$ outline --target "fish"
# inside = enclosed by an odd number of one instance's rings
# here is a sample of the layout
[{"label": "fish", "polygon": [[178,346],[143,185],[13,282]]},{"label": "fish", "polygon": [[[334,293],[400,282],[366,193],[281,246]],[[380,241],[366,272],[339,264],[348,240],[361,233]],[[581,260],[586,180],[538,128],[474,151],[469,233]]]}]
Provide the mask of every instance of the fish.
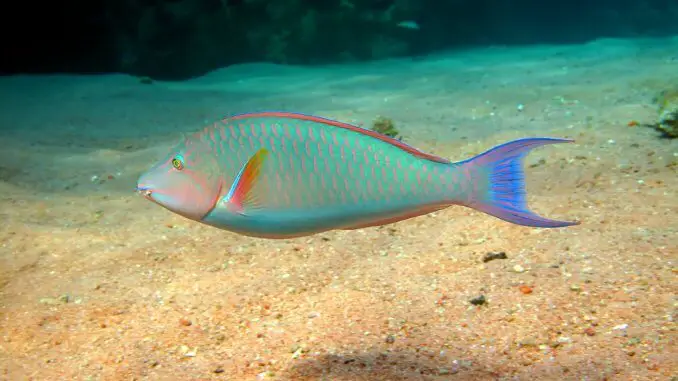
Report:
[{"label": "fish", "polygon": [[543,137],[523,138],[507,142],[466,160],[455,162],[420,150],[401,141],[368,129],[319,116],[283,111],[266,111],[239,114],[223,118],[184,138],[137,180],[136,191],[147,199],[185,218],[245,236],[270,239],[296,238],[333,230],[352,230],[389,224],[438,211],[454,205],[465,206],[518,225],[540,228],[554,228],[571,226],[580,223],[547,219],[536,214],[527,207],[523,159],[530,150],[544,145],[574,142],[570,139]]},{"label": "fish", "polygon": [[420,29],[419,24],[415,21],[410,20],[406,20],[406,21],[399,22],[396,26],[407,29],[415,30],[419,30]]}]

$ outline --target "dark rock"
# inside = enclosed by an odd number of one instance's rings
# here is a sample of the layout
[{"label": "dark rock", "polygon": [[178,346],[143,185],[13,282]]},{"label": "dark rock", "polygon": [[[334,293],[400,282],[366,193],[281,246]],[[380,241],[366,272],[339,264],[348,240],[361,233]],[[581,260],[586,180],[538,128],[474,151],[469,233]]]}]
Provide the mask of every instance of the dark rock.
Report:
[{"label": "dark rock", "polygon": [[502,251],[502,252],[487,252],[483,258],[483,262],[486,263],[493,260],[500,259],[507,259],[507,257],[506,253]]},{"label": "dark rock", "polygon": [[486,303],[486,299],[484,295],[480,295],[470,300],[470,303],[478,306],[483,305]]}]

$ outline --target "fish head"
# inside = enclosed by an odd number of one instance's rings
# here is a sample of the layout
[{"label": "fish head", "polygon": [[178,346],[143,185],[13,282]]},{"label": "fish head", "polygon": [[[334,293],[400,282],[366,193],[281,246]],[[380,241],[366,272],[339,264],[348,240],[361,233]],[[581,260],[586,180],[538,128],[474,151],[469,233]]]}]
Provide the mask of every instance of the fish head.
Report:
[{"label": "fish head", "polygon": [[175,213],[191,219],[199,221],[213,209],[221,194],[223,183],[216,156],[209,144],[199,139],[187,139],[181,144],[173,148],[165,157],[146,172],[141,175],[137,183],[137,192],[146,198]]}]

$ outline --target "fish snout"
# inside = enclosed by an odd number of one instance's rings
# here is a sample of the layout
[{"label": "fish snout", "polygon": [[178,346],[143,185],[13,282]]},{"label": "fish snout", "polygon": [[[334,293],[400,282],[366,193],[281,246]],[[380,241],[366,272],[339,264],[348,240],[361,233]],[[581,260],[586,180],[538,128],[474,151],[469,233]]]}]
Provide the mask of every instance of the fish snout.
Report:
[{"label": "fish snout", "polygon": [[139,186],[137,186],[136,191],[136,192],[144,197],[149,200],[153,200],[152,195],[153,193],[151,189],[147,187]]}]

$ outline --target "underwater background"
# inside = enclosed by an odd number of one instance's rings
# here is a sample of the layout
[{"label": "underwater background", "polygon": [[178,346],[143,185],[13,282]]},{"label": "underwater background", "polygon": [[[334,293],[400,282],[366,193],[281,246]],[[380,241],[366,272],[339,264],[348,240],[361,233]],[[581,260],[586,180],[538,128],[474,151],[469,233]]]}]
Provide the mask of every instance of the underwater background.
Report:
[{"label": "underwater background", "polygon": [[[678,373],[678,240],[678,1],[396,0],[111,0],[14,4],[0,13],[0,257],[0,380],[675,380]],[[576,139],[576,143],[538,149],[525,158],[529,206],[538,214],[562,220],[580,220],[581,225],[555,230],[519,227],[461,206],[381,227],[331,232],[290,240],[266,240],[246,237],[190,221],[150,203],[134,192],[137,178],[184,136],[228,115],[267,110],[301,112],[335,119],[399,136],[409,145],[459,162],[513,138],[548,136]]]}]

